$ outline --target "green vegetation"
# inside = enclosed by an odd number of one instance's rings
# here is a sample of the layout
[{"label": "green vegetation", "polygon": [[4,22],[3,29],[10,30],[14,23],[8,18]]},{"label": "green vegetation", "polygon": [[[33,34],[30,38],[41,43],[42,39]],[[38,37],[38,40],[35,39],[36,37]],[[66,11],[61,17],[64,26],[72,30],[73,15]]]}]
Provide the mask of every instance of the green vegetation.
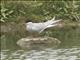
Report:
[{"label": "green vegetation", "polygon": [[26,20],[31,19],[29,20],[39,21],[43,21],[47,19],[51,19],[53,16],[57,16],[55,17],[60,18],[64,20],[79,21],[80,19],[80,1],[73,1],[75,0],[71,1],[67,1],[61,0],[63,1],[1,1],[1,6],[0,4],[1,8],[1,12],[0,16],[1,20],[0,21],[3,22],[10,22],[8,21],[15,22],[13,21],[18,22],[20,22],[21,19],[25,21]]}]

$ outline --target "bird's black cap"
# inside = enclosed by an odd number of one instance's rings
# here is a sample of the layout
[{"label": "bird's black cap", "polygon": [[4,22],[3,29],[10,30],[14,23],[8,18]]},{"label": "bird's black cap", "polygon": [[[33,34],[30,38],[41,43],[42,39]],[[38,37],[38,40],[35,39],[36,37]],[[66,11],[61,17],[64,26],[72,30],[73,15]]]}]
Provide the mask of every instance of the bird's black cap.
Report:
[{"label": "bird's black cap", "polygon": [[29,19],[24,22],[28,23],[26,22],[33,22],[31,21],[33,20]]}]

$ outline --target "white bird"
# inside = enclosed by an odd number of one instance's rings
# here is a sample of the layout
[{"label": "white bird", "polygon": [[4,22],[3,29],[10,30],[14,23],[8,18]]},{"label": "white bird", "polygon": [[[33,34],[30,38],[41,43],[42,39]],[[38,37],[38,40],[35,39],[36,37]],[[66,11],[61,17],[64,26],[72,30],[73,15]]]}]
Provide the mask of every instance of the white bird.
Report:
[{"label": "white bird", "polygon": [[32,33],[35,32],[40,33],[44,31],[45,29],[59,25],[56,23],[62,20],[55,20],[55,17],[53,18],[52,19],[45,22],[37,23],[30,22],[26,23],[26,30]]}]

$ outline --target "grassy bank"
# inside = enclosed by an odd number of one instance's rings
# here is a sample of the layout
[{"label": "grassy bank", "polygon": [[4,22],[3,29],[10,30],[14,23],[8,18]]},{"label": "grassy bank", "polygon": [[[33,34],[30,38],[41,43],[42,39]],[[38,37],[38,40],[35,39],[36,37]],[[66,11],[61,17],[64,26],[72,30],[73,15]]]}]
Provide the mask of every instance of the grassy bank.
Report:
[{"label": "grassy bank", "polygon": [[1,20],[0,21],[3,22],[18,22],[28,20],[36,21],[36,22],[40,21],[44,21],[48,19],[50,19],[54,16],[56,16],[58,20],[59,19],[66,20],[75,21],[79,21],[80,19],[80,1],[73,1],[75,0],[71,1],[67,1],[61,0],[63,1],[50,1],[52,2],[48,1],[1,1],[0,5],[1,7],[1,15],[0,13]]}]

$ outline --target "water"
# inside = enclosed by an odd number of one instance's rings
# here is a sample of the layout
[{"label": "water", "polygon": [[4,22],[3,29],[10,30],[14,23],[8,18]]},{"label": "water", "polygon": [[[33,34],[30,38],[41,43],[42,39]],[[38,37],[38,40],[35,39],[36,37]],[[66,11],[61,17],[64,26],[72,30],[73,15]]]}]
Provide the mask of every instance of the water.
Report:
[{"label": "water", "polygon": [[3,34],[1,37],[1,50],[0,54],[1,56],[1,60],[80,60],[80,31],[79,33],[80,29],[80,28],[74,28],[76,29],[70,28],[66,28],[68,29],[62,29],[54,30],[52,31],[54,32],[50,31],[53,32],[45,35],[49,35],[49,36],[58,38],[61,42],[62,43],[58,46],[54,48],[52,45],[50,48],[40,49],[32,49],[28,50],[28,49],[25,50],[21,48],[16,44],[17,40],[21,39],[17,37],[20,37],[14,34]]},{"label": "water", "polygon": [[1,60],[80,60],[80,48],[71,48],[63,49],[65,48],[61,49],[55,49],[47,48],[49,49],[40,50],[42,51],[36,50],[31,50],[27,52],[23,50],[9,51],[11,50],[2,50],[1,53]]}]

